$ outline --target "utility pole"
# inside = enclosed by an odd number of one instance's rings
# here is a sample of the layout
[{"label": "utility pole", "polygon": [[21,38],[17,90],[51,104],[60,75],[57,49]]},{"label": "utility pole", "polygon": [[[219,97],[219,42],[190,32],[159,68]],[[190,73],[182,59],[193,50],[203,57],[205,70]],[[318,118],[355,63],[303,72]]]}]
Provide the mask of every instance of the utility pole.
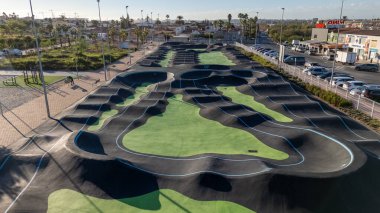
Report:
[{"label": "utility pole", "polygon": [[257,16],[256,26],[256,34],[255,43],[255,47],[257,45],[258,33],[258,22],[259,12],[256,12],[257,14],[256,18]]},{"label": "utility pole", "polygon": [[46,107],[47,115],[49,118],[51,117],[49,105],[47,93],[46,85],[44,77],[42,64],[41,59],[41,52],[39,46],[38,36],[38,32],[35,26],[35,22],[34,15],[33,11],[32,2],[33,1],[29,0],[31,12],[32,22],[32,27],[34,32],[36,43],[37,52],[40,71],[40,80],[41,80],[44,93],[45,103]]},{"label": "utility pole", "polygon": [[107,69],[105,59],[105,54],[104,50],[105,51],[103,38],[104,34],[103,24],[101,19],[100,4],[100,0],[97,0],[98,6],[99,20],[101,27],[101,31],[102,31],[101,35],[102,49],[103,61],[105,76],[105,81],[109,80],[108,79],[107,76],[108,72],[107,74]]},{"label": "utility pole", "polygon": [[282,10],[282,17],[281,22],[280,37],[280,43],[279,48],[280,46],[279,54],[280,52],[278,59],[278,65],[280,68],[281,71],[281,66],[280,61],[281,59],[282,61],[283,57],[281,53],[282,49],[281,47],[282,43],[282,38],[283,28],[284,14],[285,8],[281,8]]},{"label": "utility pole", "polygon": [[[332,73],[330,81],[331,88],[332,86],[332,81],[334,77],[335,68],[336,62],[336,56],[339,43],[340,31],[340,27],[338,24],[337,35],[336,45],[335,48],[334,57],[332,69]],[[341,5],[340,16],[339,23],[342,19],[343,10],[344,4],[344,0],[342,0]]]}]

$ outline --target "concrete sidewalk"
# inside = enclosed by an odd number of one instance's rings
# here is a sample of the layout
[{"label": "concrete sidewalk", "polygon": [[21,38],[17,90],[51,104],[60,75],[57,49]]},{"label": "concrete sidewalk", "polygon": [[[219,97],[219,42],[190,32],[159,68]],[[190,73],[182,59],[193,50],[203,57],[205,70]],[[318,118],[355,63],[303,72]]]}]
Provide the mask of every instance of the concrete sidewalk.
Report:
[{"label": "concrete sidewalk", "polygon": [[[32,132],[36,128],[49,119],[47,116],[44,98],[44,96],[41,96],[30,101],[16,108],[6,112],[1,116],[0,114],[0,147],[8,147],[17,141],[23,138],[28,138],[28,134]],[[81,80],[75,80],[75,86],[63,85],[48,93],[48,99],[52,117],[57,115],[93,91],[106,83],[104,80],[104,70],[97,70],[99,71],[86,72],[84,76],[79,79]],[[154,44],[144,55],[144,51],[138,51],[131,54],[132,58],[131,64],[129,64],[130,58],[128,56],[117,61],[108,67],[110,79],[123,72],[148,54],[154,51],[158,48],[158,44]],[[100,83],[94,83],[100,79]]]}]

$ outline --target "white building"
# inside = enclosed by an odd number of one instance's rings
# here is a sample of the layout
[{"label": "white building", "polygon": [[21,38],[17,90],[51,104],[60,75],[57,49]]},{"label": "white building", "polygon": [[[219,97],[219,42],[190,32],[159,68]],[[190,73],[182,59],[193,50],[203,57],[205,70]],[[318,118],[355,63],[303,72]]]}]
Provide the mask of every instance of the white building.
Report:
[{"label": "white building", "polygon": [[363,60],[377,59],[380,53],[380,31],[370,30],[358,30],[360,31],[347,33],[345,36],[345,43],[351,51],[357,53],[358,57]]}]

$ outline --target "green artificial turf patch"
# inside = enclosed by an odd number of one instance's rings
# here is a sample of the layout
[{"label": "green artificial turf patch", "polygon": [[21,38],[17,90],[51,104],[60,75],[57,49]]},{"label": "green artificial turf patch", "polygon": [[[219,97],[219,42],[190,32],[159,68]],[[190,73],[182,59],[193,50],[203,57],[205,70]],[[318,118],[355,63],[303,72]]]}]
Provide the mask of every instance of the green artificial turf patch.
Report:
[{"label": "green artificial turf patch", "polygon": [[88,130],[91,131],[96,131],[102,128],[103,125],[105,121],[106,120],[111,117],[117,114],[118,112],[118,110],[108,110],[110,111],[106,111],[102,113],[102,114],[96,123],[90,126],[89,126]]},{"label": "green artificial turf patch", "polygon": [[230,66],[237,65],[234,63],[225,56],[222,52],[218,51],[214,51],[212,52],[199,54],[199,58],[200,64],[205,65],[209,64],[218,65],[223,65]]},{"label": "green artificial turf patch", "polygon": [[135,103],[136,103],[136,101],[140,100],[141,97],[149,92],[148,90],[150,85],[152,85],[149,83],[145,83],[135,89],[135,94],[125,99],[124,102],[118,104],[115,106],[122,107],[126,107],[131,105]]},{"label": "green artificial turf patch", "polygon": [[164,189],[156,191],[136,197],[121,199],[102,199],[84,195],[78,192],[66,189],[62,189],[51,194],[48,199],[48,213],[69,212],[76,213],[111,212],[125,212],[129,213],[140,212],[174,213],[183,212],[202,212],[206,213],[211,212],[229,212],[250,213],[255,212],[233,202],[223,201],[197,201],[172,190]]},{"label": "green artificial turf patch", "polygon": [[166,55],[164,60],[160,61],[160,63],[158,63],[162,66],[160,67],[168,67],[169,65],[170,60],[172,60],[174,55],[174,51],[170,50]]},{"label": "green artificial turf patch", "polygon": [[[127,148],[136,152],[162,156],[181,157],[185,157],[208,153],[228,155],[249,155],[278,160],[283,160],[289,158],[288,154],[270,147],[263,143],[250,133],[240,129],[224,126],[218,122],[201,117],[199,113],[200,109],[196,106],[182,101],[182,95],[177,95],[169,99],[169,104],[163,114],[149,118],[146,124],[128,133],[123,139],[123,145]],[[258,150],[251,154],[250,150]]]},{"label": "green artificial turf patch", "polygon": [[[38,89],[42,89],[42,84],[41,80],[37,77],[37,82],[33,82],[33,79],[30,77],[28,78],[30,83],[28,85],[24,80],[24,76],[21,75],[16,77],[16,85],[4,85],[4,83],[2,82],[0,82],[0,87],[12,87],[16,86],[25,88],[29,87],[33,87]],[[65,76],[53,76],[47,75],[49,76],[44,76],[45,82],[46,85],[50,85],[65,78]],[[9,80],[11,79],[6,79]]]},{"label": "green artificial turf patch", "polygon": [[290,118],[278,112],[272,110],[268,108],[264,105],[254,100],[254,97],[241,93],[234,87],[217,87],[218,90],[222,92],[224,96],[231,98],[234,103],[241,104],[249,107],[256,111],[266,115],[274,119],[279,122],[290,122],[294,121]]}]

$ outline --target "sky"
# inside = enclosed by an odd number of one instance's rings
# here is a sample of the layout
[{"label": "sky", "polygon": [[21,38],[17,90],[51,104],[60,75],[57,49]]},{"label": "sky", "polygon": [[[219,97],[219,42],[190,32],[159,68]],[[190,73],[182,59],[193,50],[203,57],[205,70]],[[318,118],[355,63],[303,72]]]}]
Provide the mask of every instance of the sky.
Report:
[{"label": "sky", "polygon": [[[232,14],[233,18],[237,18],[237,13],[247,13],[251,16],[255,16],[259,11],[259,18],[268,19],[281,19],[281,7],[285,8],[284,19],[310,19],[314,18],[327,19],[334,19],[339,18],[341,0],[320,0],[316,1],[312,0],[248,0],[100,0],[101,13],[103,20],[118,19],[126,14],[126,6],[129,6],[128,12],[132,18],[137,19],[141,17],[141,9],[145,18],[151,11],[155,20],[159,15],[162,20],[168,13],[171,19],[175,19],[178,15],[182,15],[186,20],[223,19],[227,18],[228,13]],[[63,14],[67,17],[83,17],[92,19],[96,19],[98,16],[97,0],[32,0],[34,13],[37,18],[49,18],[53,16],[57,17]],[[351,19],[370,18],[380,18],[380,0],[345,0],[344,5],[343,15]],[[0,12],[12,13],[14,12],[22,17],[30,15],[29,0],[0,0]]]}]

